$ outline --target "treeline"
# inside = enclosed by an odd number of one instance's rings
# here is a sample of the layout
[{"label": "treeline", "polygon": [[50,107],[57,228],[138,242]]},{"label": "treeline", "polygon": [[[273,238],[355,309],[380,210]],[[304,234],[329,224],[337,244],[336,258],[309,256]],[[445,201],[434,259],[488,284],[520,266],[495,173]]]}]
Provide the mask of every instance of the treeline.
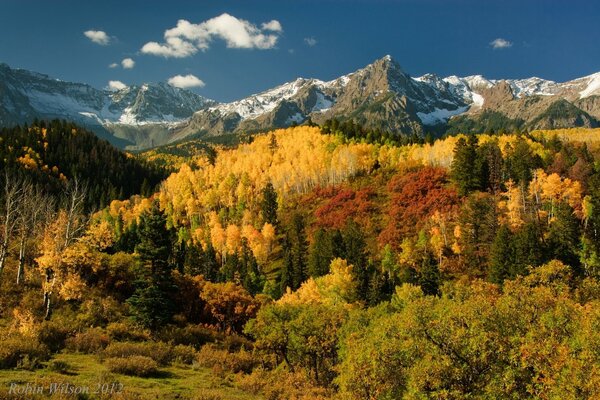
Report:
[{"label": "treeline", "polygon": [[64,183],[75,178],[87,187],[89,194],[86,198],[87,209],[107,206],[113,199],[124,199],[136,194],[150,195],[161,180],[165,178],[165,173],[162,169],[120,151],[91,132],[66,121],[54,120],[52,121],[37,121],[32,124],[0,129],[0,168],[29,179],[38,185],[42,186],[47,193],[57,195],[64,190]]},{"label": "treeline", "polygon": [[399,132],[391,132],[379,129],[372,129],[366,128],[353,120],[349,120],[341,121],[334,118],[325,121],[321,127],[323,134],[338,134],[348,140],[363,141],[376,144],[385,144],[397,146],[401,146],[413,144],[422,144],[427,141],[432,142],[432,136],[423,137],[417,134],[409,135]]}]

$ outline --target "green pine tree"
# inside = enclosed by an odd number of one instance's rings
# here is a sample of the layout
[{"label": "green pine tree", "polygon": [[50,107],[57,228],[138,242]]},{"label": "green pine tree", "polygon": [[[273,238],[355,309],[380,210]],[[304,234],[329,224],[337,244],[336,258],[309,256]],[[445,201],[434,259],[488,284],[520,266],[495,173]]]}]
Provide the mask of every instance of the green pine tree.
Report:
[{"label": "green pine tree", "polygon": [[149,211],[144,212],[140,217],[140,224],[138,232],[140,242],[136,247],[136,253],[144,268],[143,272],[136,283],[137,288],[132,296],[128,299],[134,319],[143,326],[153,329],[157,329],[170,321],[176,310],[173,298],[177,290],[171,273],[173,266],[171,262],[173,253],[172,244],[172,234],[166,227],[166,218],[155,202]]},{"label": "green pine tree", "polygon": [[490,251],[489,266],[488,276],[490,281],[497,284],[502,284],[504,280],[509,278],[511,274],[511,270],[515,262],[515,252],[511,230],[503,224],[498,230]]},{"label": "green pine tree", "polygon": [[268,182],[264,188],[262,192],[261,211],[262,217],[265,223],[269,223],[275,226],[278,224],[277,216],[278,204],[278,199],[277,194],[271,182]]},{"label": "green pine tree", "polygon": [[330,264],[334,258],[331,237],[324,229],[320,228],[314,234],[313,242],[310,248],[308,264],[308,272],[309,276],[314,277],[322,276],[328,273]]}]

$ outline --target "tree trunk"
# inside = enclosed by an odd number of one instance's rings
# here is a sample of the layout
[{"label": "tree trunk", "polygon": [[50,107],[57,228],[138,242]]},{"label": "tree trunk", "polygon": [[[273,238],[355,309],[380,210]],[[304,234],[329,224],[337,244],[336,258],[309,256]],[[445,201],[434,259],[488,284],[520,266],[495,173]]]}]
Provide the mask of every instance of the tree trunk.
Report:
[{"label": "tree trunk", "polygon": [[23,235],[21,238],[20,244],[19,257],[19,261],[17,275],[17,279],[16,281],[17,285],[21,284],[21,283],[23,279],[24,272],[25,256],[25,238]]},{"label": "tree trunk", "polygon": [[7,246],[3,244],[0,248],[0,277],[2,274],[3,270],[5,266],[6,259],[8,251],[8,250]]}]

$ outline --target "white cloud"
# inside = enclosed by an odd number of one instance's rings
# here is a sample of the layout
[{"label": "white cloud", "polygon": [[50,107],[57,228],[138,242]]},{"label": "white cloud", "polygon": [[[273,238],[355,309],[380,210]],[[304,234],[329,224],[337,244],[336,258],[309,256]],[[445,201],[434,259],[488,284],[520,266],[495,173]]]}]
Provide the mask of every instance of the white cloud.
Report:
[{"label": "white cloud", "polygon": [[192,74],[184,75],[177,75],[172,77],[168,79],[168,84],[172,86],[184,89],[194,87],[204,87],[205,83],[200,79]]},{"label": "white cloud", "polygon": [[313,37],[308,37],[310,38],[304,38],[304,41],[308,46],[313,47],[317,44],[317,40]]},{"label": "white cloud", "polygon": [[281,32],[283,31],[282,26],[279,21],[275,20],[269,21],[271,22],[261,24],[261,29],[266,30],[274,32]]},{"label": "white cloud", "polygon": [[84,31],[84,35],[91,40],[91,41],[100,45],[108,45],[110,42],[110,37],[103,31],[92,30]]},{"label": "white cloud", "polygon": [[113,69],[118,67],[119,64],[117,63],[111,63],[109,66],[109,68],[113,68]]},{"label": "white cloud", "polygon": [[513,43],[505,39],[501,38],[498,38],[490,42],[490,46],[494,49],[502,49],[512,47]]},{"label": "white cloud", "polygon": [[122,90],[123,89],[127,87],[127,85],[120,81],[114,80],[115,81],[112,80],[108,82],[108,89],[114,91]]},{"label": "white cloud", "polygon": [[134,68],[135,64],[135,62],[133,59],[129,58],[126,58],[121,61],[121,64],[124,69],[130,69]]},{"label": "white cloud", "polygon": [[275,20],[262,24],[260,28],[248,21],[224,13],[221,15],[198,24],[194,24],[182,19],[178,21],[176,26],[165,31],[164,35],[165,43],[148,42],[141,49],[142,53],[168,57],[181,58],[191,56],[199,50],[203,51],[207,50],[214,39],[219,38],[225,41],[228,48],[263,49],[270,49],[275,46],[282,30],[281,24]]}]

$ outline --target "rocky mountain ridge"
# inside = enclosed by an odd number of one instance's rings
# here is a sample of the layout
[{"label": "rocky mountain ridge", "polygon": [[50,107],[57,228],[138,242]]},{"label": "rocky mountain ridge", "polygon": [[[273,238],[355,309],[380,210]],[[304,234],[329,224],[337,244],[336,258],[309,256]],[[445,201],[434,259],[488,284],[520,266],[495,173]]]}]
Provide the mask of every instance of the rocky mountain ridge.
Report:
[{"label": "rocky mountain ridge", "polygon": [[58,81],[44,75],[0,65],[0,124],[18,123],[36,118],[66,118],[84,124],[120,146],[141,149],[195,137],[208,137],[236,133],[246,133],[303,123],[309,119],[320,124],[330,118],[351,119],[369,128],[421,135],[429,131],[442,132],[449,127],[465,131],[493,127],[504,124],[521,129],[552,128],[575,126],[598,126],[600,119],[600,73],[560,83],[540,78],[491,80],[479,75],[464,77],[451,76],[443,78],[434,74],[412,77],[390,56],[386,56],[361,69],[330,81],[301,78],[231,103],[218,103],[182,89],[175,88],[163,83],[127,87],[115,92],[95,89],[88,85]]}]

